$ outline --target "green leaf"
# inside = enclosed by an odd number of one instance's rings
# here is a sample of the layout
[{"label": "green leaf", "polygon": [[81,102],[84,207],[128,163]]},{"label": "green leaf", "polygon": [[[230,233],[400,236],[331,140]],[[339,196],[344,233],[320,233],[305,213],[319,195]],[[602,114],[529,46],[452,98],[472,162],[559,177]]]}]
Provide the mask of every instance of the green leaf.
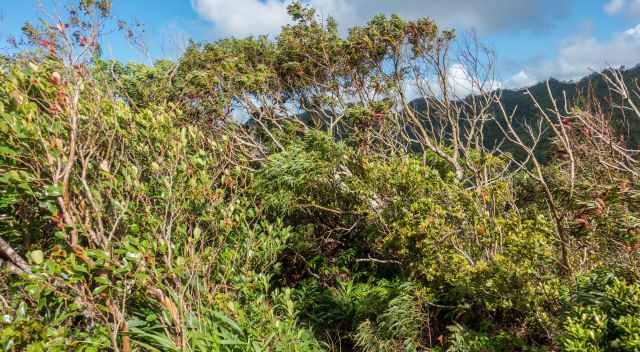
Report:
[{"label": "green leaf", "polygon": [[6,146],[0,146],[0,155],[8,157],[14,156],[18,154],[16,151]]},{"label": "green leaf", "polygon": [[104,285],[96,287],[93,291],[93,294],[97,295],[99,294],[109,287],[110,286]]},{"label": "green leaf", "polygon": [[30,253],[31,260],[35,263],[35,264],[40,265],[44,262],[44,253],[40,250],[35,250]]},{"label": "green leaf", "polygon": [[53,198],[62,196],[62,188],[58,185],[51,185],[46,188],[46,195]]}]

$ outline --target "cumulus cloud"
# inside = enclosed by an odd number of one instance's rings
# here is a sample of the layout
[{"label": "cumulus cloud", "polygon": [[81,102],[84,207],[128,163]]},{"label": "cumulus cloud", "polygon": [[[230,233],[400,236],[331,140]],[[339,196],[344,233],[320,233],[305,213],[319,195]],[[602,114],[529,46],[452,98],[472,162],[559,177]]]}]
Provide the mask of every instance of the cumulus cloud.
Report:
[{"label": "cumulus cloud", "polygon": [[230,35],[239,37],[243,37],[251,35],[274,34],[278,32],[281,26],[286,24],[289,20],[286,8],[288,4],[277,0],[269,0],[265,1],[253,0],[192,0],[192,6],[201,17],[215,23],[216,29],[221,35]]},{"label": "cumulus cloud", "polygon": [[604,4],[604,11],[611,16],[621,14],[623,13],[628,16],[640,16],[640,0],[610,0]]},{"label": "cumulus cloud", "polygon": [[[362,24],[378,13],[391,14],[396,13],[406,18],[431,17],[444,27],[453,28],[474,29],[481,33],[491,33],[503,30],[537,30],[547,27],[566,13],[572,0],[539,0],[535,1],[525,0],[405,0],[401,1],[379,0],[306,0],[305,2],[318,10],[320,15],[336,17],[343,30],[354,25]],[[252,34],[275,34],[280,27],[288,22],[286,7],[290,0],[192,0],[192,6],[200,16],[214,23],[220,35],[246,36]]]},{"label": "cumulus cloud", "polygon": [[540,60],[530,63],[528,68],[519,72],[508,80],[505,85],[512,88],[517,88],[547,79],[551,77],[562,80],[575,80],[596,71],[600,71],[610,66],[634,66],[640,62],[640,24],[622,32],[614,34],[609,40],[603,41],[593,37],[579,37],[564,41],[558,50],[558,54],[554,59]]},{"label": "cumulus cloud", "polygon": [[[477,94],[481,92],[481,90],[489,91],[501,88],[504,84],[502,82],[495,80],[491,80],[484,82],[479,82],[473,79],[473,74],[462,64],[458,63],[452,65],[448,70],[448,84],[454,95],[460,97],[464,97],[471,94]],[[481,83],[482,87],[477,86]]]},{"label": "cumulus cloud", "polygon": [[[544,25],[548,25],[555,19],[565,14],[570,4],[569,0],[550,1],[546,0],[533,1],[527,0],[489,0],[479,1],[457,0],[409,0],[399,1],[377,0],[343,0],[352,11],[341,11],[334,14],[338,21],[347,25],[352,25],[362,23],[376,14],[381,13],[389,14],[396,13],[406,18],[430,17],[446,27],[453,27],[472,28],[485,33],[509,29],[513,30],[522,29],[540,29]],[[312,0],[311,4],[317,6],[320,10],[324,10],[323,3],[334,2],[338,0]],[[551,7],[555,11],[548,11]],[[329,8],[326,12],[331,13]]]},{"label": "cumulus cloud", "polygon": [[506,81],[504,82],[504,86],[510,88],[515,88],[528,87],[538,82],[528,74],[525,70],[521,70]]},{"label": "cumulus cloud", "polygon": [[[450,95],[457,98],[463,98],[472,94],[478,94],[482,91],[490,91],[502,88],[504,83],[496,80],[489,80],[482,82],[478,82],[464,64],[458,63],[453,63],[447,69],[447,89]],[[435,76],[429,79],[409,80],[405,81],[405,93],[410,100],[421,98],[425,95],[434,94],[441,97],[443,93],[441,85],[437,82]],[[482,87],[477,86],[482,84]]]},{"label": "cumulus cloud", "polygon": [[626,5],[625,0],[611,0],[604,5],[604,9],[606,13],[610,15],[614,15],[620,13]]}]

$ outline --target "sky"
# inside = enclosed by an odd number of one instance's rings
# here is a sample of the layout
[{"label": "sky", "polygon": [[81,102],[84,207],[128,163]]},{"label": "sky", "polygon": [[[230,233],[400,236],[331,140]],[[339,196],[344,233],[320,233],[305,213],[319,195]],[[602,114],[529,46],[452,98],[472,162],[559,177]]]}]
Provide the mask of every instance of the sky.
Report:
[{"label": "sky", "polygon": [[[430,17],[443,28],[455,28],[458,32],[475,31],[483,43],[494,49],[497,55],[498,81],[503,87],[520,88],[552,77],[562,80],[574,80],[612,65],[634,66],[640,62],[640,0],[303,0],[318,10],[319,15],[335,17],[343,34],[350,26],[360,25],[376,14],[398,14],[408,19]],[[279,28],[289,21],[286,12],[287,0],[113,0],[114,16],[130,23],[142,23],[140,34],[145,49],[131,45],[119,34],[111,34],[103,44],[105,57],[147,63],[166,58],[177,59],[190,39],[198,42],[209,41],[231,36],[240,37],[264,34],[277,35]],[[0,0],[0,51],[10,36],[19,34],[20,28],[25,21],[33,21],[49,13],[62,10],[60,6],[50,6],[55,0]]]}]

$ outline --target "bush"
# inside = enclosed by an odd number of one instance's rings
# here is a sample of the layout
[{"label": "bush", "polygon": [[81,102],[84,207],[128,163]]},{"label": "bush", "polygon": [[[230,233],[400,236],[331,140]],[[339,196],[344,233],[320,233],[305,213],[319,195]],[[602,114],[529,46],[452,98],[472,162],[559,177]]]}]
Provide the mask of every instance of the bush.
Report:
[{"label": "bush", "polygon": [[564,324],[564,330],[560,340],[565,351],[637,351],[640,347],[640,286],[634,283],[628,283],[615,277],[609,277],[605,280],[596,278],[590,278],[580,287],[573,307]]}]

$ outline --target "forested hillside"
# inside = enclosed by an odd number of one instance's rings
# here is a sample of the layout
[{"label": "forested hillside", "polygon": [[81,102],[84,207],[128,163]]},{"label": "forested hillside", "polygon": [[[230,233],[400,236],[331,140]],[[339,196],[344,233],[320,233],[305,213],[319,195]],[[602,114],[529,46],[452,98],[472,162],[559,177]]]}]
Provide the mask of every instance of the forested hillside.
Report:
[{"label": "forested hillside", "polygon": [[[588,106],[599,104],[598,108],[605,109],[612,115],[612,126],[618,135],[623,136],[625,142],[629,147],[637,149],[640,144],[640,120],[629,115],[628,110],[616,108],[622,98],[619,93],[611,91],[607,78],[613,71],[606,70],[600,73],[595,73],[574,82],[563,82],[553,79],[527,87],[515,90],[505,89],[496,90],[495,95],[499,97],[506,110],[514,113],[515,122],[514,127],[519,135],[528,135],[526,124],[533,125],[542,121],[544,129],[550,128],[540,113],[536,102],[545,110],[554,108],[551,96],[567,105]],[[499,143],[503,143],[501,147],[504,152],[508,152],[522,160],[526,159],[526,153],[517,145],[510,142],[505,134],[497,125],[491,123],[486,126],[484,141],[487,149]],[[544,134],[536,153],[539,159],[545,163],[554,157],[554,149],[551,145],[554,137],[551,130]],[[640,75],[640,65],[632,68],[619,68],[615,73],[620,75],[626,86],[635,87]],[[426,111],[426,99],[418,98],[410,103],[417,112]],[[493,108],[496,116],[502,123],[506,122],[500,115],[497,103]],[[634,100],[634,104],[640,104],[640,97],[630,92],[630,98]],[[471,100],[478,97],[463,97],[459,100]]]},{"label": "forested hillside", "polygon": [[[340,36],[337,23],[296,2],[288,6],[292,21],[273,39],[263,37],[192,43],[179,59],[149,65],[102,60],[101,33],[116,31],[133,38],[133,29],[112,17],[110,0],[82,0],[58,21],[24,25],[28,46],[0,60],[0,345],[2,351],[640,351],[640,157],[636,149],[640,116],[636,70],[611,69],[574,84],[553,81],[515,92],[494,89],[495,66],[490,51],[427,19],[408,21],[396,16],[378,16]],[[458,97],[448,76],[452,65],[466,66],[472,95]]]}]

